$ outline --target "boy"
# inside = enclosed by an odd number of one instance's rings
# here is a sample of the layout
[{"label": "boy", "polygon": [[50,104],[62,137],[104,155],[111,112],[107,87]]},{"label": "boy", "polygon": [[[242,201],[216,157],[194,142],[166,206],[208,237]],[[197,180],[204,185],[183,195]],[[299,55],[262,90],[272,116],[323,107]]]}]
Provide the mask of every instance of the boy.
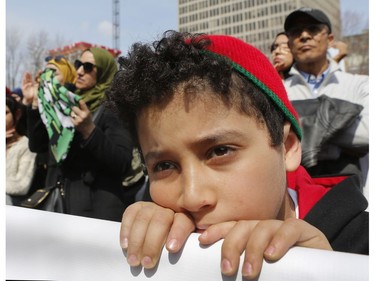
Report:
[{"label": "boy", "polygon": [[[130,265],[151,268],[156,265],[164,244],[171,253],[179,251],[189,234],[194,231],[201,233],[199,240],[201,244],[211,244],[223,238],[221,270],[226,275],[233,275],[238,268],[240,255],[245,252],[242,274],[246,278],[254,278],[259,274],[263,259],[276,260],[282,257],[292,245],[324,249],[368,253],[368,213],[364,213],[367,203],[351,178],[343,180],[338,186],[340,191],[316,184],[300,166],[301,154],[300,140],[302,136],[297,115],[290,103],[282,83],[276,71],[265,56],[255,48],[233,37],[196,35],[168,31],[161,40],[151,45],[135,44],[127,57],[119,60],[122,69],[116,75],[108,95],[109,99],[131,130],[140,147],[150,180],[150,192],[153,202],[138,202],[127,208],[123,217],[120,238],[121,247],[127,250],[127,260]],[[327,218],[340,220],[341,226],[336,222],[321,224]],[[334,208],[335,217],[325,212],[330,208]],[[338,228],[331,229],[332,224]]]}]

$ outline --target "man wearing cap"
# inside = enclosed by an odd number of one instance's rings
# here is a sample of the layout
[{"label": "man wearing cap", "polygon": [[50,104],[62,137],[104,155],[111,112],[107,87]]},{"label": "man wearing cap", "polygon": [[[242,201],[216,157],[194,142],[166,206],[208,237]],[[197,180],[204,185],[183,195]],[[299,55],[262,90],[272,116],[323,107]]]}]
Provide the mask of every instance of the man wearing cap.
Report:
[{"label": "man wearing cap", "polygon": [[330,21],[321,10],[308,8],[301,8],[288,15],[284,24],[285,31],[289,40],[289,46],[293,55],[295,62],[290,71],[290,77],[284,81],[290,99],[298,112],[303,129],[304,139],[302,143],[302,163],[308,170],[311,175],[357,174],[364,180],[359,162],[360,158],[369,153],[368,98],[369,89],[368,84],[368,76],[360,75],[355,75],[341,71],[337,63],[333,60],[327,57],[327,51],[334,39]]}]

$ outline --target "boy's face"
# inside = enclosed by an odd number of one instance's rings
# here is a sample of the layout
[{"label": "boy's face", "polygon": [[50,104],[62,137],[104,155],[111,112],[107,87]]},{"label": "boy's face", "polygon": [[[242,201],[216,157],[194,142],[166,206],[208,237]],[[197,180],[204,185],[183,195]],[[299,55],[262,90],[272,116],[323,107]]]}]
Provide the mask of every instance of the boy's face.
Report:
[{"label": "boy's face", "polygon": [[140,143],[150,179],[150,190],[153,201],[162,206],[172,209],[177,212],[188,212],[194,220],[198,230],[220,222],[249,219],[283,219],[285,203],[289,200],[286,190],[286,176],[285,153],[284,145],[274,148],[270,147],[270,139],[265,125],[261,128],[254,118],[244,114],[239,113],[236,109],[227,107],[216,97],[208,93],[201,94],[197,97],[188,101],[180,94],[175,95],[172,101],[163,108],[151,106],[142,111],[139,116],[137,125]]}]

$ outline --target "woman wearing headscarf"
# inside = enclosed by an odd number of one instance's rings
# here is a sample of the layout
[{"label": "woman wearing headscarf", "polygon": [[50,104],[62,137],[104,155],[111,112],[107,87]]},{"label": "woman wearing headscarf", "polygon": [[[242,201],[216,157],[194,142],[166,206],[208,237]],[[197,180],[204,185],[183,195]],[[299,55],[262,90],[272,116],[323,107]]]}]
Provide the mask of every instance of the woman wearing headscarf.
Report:
[{"label": "woman wearing headscarf", "polygon": [[[123,176],[130,166],[133,146],[127,132],[120,123],[116,115],[104,107],[105,93],[111,82],[117,70],[116,62],[109,52],[100,48],[90,48],[82,52],[80,59],[75,62],[76,75],[75,84],[76,90],[74,95],[62,87],[53,79],[48,80],[50,72],[44,72],[41,77],[44,83],[39,86],[39,95],[38,105],[43,107],[44,103],[53,104],[60,119],[62,130],[52,133],[53,126],[43,123],[39,113],[43,116],[47,110],[34,110],[33,120],[29,119],[28,130],[30,140],[29,144],[31,151],[40,152],[49,149],[49,162],[46,183],[46,187],[59,186],[63,200],[64,212],[70,214],[116,221],[120,221],[124,210],[128,205],[134,202],[134,197],[129,196],[125,200],[122,182]],[[49,90],[54,93],[49,96],[59,95],[63,92],[70,95],[61,97],[59,101],[41,101],[46,94],[50,94]],[[73,133],[71,140],[67,141],[60,134],[69,130]],[[60,153],[56,147],[65,143],[66,154]],[[66,101],[64,105],[57,105],[62,101]],[[43,119],[50,120],[49,117]]]}]

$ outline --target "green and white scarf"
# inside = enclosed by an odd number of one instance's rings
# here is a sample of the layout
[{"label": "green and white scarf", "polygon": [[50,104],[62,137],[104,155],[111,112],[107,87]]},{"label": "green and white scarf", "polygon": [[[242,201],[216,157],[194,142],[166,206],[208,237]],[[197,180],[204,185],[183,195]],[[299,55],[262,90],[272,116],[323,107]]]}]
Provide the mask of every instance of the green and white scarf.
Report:
[{"label": "green and white scarf", "polygon": [[75,129],[70,118],[71,111],[73,106],[78,106],[78,102],[81,98],[70,91],[59,83],[59,82],[54,76],[54,70],[46,69],[41,75],[41,81],[38,90],[38,102],[40,115],[42,120],[46,127],[50,142],[52,153],[58,164],[60,164],[67,156],[71,142],[74,136]]}]

